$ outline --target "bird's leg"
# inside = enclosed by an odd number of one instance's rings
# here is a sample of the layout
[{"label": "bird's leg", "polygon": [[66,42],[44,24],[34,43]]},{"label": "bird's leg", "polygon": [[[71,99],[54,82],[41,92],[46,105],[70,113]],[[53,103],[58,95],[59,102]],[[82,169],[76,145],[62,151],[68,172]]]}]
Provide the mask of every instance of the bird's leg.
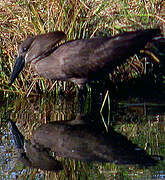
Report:
[{"label": "bird's leg", "polygon": [[87,95],[87,88],[85,84],[81,85],[78,85],[79,89],[78,87],[78,97],[79,109],[80,113],[83,113],[84,112],[84,108]]},{"label": "bird's leg", "polygon": [[83,78],[81,79],[73,78],[69,80],[71,80],[71,81],[78,85],[78,97],[80,101],[86,100],[85,99],[87,93],[87,90],[86,85],[87,79]]},{"label": "bird's leg", "polygon": [[79,101],[84,102],[85,102],[85,101],[87,94],[87,89],[86,85],[83,85],[81,88],[79,85],[79,89],[78,94]]}]

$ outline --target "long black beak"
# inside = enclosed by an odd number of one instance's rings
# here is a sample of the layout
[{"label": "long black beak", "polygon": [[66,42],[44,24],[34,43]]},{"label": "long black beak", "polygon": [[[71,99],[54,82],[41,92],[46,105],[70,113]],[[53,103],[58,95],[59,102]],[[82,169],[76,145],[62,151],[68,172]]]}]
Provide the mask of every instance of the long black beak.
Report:
[{"label": "long black beak", "polygon": [[11,120],[9,120],[11,132],[12,132],[13,137],[16,148],[20,149],[24,147],[24,137],[18,129],[14,122]]},{"label": "long black beak", "polygon": [[24,57],[20,56],[18,57],[17,57],[13,70],[11,78],[9,85],[10,87],[14,81],[17,77],[20,72],[23,68],[25,64],[25,60]]}]

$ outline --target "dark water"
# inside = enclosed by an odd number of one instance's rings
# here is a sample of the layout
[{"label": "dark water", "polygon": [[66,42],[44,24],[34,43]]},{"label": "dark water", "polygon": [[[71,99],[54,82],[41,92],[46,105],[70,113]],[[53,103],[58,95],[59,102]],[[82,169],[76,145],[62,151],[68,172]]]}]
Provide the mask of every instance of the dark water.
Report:
[{"label": "dark water", "polygon": [[[68,99],[51,97],[34,97],[19,99],[1,101],[0,115],[1,121],[1,142],[0,149],[1,155],[0,178],[3,179],[86,179],[165,179],[165,161],[162,159],[165,158],[165,105],[163,102],[145,101],[139,99],[117,100],[107,99],[101,115],[99,111],[101,104],[95,99],[91,102],[89,98],[81,110],[77,98]],[[13,137],[12,129],[17,140],[23,139],[15,144]],[[9,120],[13,121],[13,130],[11,127]]]}]

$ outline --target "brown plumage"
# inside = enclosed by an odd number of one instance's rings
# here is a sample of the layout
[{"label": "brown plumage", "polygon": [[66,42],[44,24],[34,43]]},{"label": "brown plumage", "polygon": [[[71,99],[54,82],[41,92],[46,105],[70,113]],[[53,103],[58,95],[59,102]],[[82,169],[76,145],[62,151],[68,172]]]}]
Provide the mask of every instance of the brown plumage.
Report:
[{"label": "brown plumage", "polygon": [[58,31],[32,37],[27,38],[20,46],[17,60],[16,61],[11,78],[10,85],[11,85],[22,69],[26,63],[31,62],[33,69],[37,71],[41,75],[49,79],[62,80],[70,80],[76,83],[80,88],[84,86],[84,84],[90,80],[100,79],[105,75],[110,72],[118,65],[125,61],[129,57],[136,53],[145,46],[147,42],[151,41],[154,37],[160,34],[160,29],[148,29],[146,30],[141,30],[133,32],[127,32],[113,37],[84,39],[67,42],[57,47],[56,48],[56,44],[60,41],[65,38],[65,34]]}]

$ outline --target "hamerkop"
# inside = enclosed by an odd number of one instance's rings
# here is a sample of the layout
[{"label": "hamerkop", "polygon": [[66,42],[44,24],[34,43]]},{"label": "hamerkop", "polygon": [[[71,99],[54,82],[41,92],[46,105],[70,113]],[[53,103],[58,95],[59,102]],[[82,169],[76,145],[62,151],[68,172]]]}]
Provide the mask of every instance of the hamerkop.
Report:
[{"label": "hamerkop", "polygon": [[160,29],[147,29],[131,32],[127,32],[117,35],[113,37],[108,37],[104,38],[100,37],[88,39],[83,39],[70,41],[57,46],[57,44],[67,36],[62,32],[58,31],[27,38],[20,46],[18,56],[16,60],[11,78],[9,85],[11,85],[20,72],[23,68],[25,64],[31,62],[33,69],[37,71],[41,75],[49,79],[60,80],[69,80],[75,82],[81,89],[85,83],[91,80],[99,79],[110,72],[118,65],[122,63],[129,57],[137,53],[141,49],[150,41],[156,36],[160,34]]}]

